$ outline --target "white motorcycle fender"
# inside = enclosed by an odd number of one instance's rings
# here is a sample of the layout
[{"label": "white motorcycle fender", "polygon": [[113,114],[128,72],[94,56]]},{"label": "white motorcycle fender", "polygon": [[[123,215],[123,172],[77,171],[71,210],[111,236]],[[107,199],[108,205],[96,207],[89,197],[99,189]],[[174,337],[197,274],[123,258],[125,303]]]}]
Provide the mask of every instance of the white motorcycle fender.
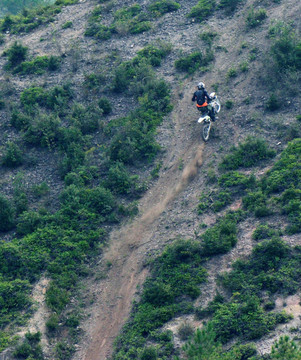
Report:
[{"label": "white motorcycle fender", "polygon": [[205,120],[205,117],[202,117],[198,119],[198,123],[202,124],[201,123]]}]

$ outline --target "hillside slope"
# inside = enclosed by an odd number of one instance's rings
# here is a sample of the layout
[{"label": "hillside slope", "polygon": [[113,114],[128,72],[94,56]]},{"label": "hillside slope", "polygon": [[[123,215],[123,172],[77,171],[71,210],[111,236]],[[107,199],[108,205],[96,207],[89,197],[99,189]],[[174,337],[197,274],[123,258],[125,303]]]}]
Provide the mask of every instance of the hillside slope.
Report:
[{"label": "hillside slope", "polygon": [[[237,145],[249,135],[263,138],[279,154],[286,146],[287,141],[300,136],[296,116],[300,115],[300,70],[283,85],[283,106],[271,112],[267,106],[273,93],[280,97],[281,88],[276,88],[268,55],[272,41],[267,34],[275,21],[292,22],[295,34],[301,31],[299,2],[291,0],[257,2],[252,0],[241,2],[233,14],[225,14],[224,9],[218,9],[201,23],[187,16],[198,1],[178,1],[181,8],[152,20],[152,29],[138,34],[128,34],[121,28],[107,40],[84,36],[92,12],[97,3],[86,0],[70,6],[64,6],[51,23],[41,26],[27,34],[6,34],[2,50],[10,48],[16,40],[27,46],[31,57],[47,55],[60,56],[60,70],[41,74],[14,74],[12,70],[5,70],[7,57],[0,58],[2,95],[5,100],[5,108],[0,114],[2,156],[8,142],[18,143],[29,158],[19,167],[1,166],[1,193],[15,201],[17,187],[27,194],[29,210],[57,212],[62,205],[59,195],[68,184],[57,165],[61,160],[61,149],[27,144],[21,132],[12,125],[11,116],[22,92],[31,86],[48,89],[70,83],[74,93],[69,108],[75,103],[96,106],[98,99],[104,96],[113,104],[113,111],[101,119],[100,128],[87,138],[84,149],[89,164],[99,167],[102,176],[91,181],[90,187],[103,185],[109,175],[108,154],[102,150],[110,147],[106,135],[114,134],[114,128],[122,125],[117,119],[127,116],[138,104],[144,94],[134,95],[112,90],[115,69],[124,61],[128,61],[135,57],[138,51],[159,40],[172,45],[171,50],[155,70],[157,76],[164,79],[171,89],[172,112],[162,111],[164,119],[157,128],[156,139],[163,149],[157,156],[153,166],[144,158],[138,165],[125,163],[129,172],[140,176],[140,181],[148,180],[148,188],[144,194],[116,194],[124,208],[141,195],[138,205],[139,213],[130,221],[118,213],[120,224],[114,224],[113,218],[90,220],[93,232],[99,223],[108,234],[107,246],[98,245],[104,252],[90,258],[88,270],[81,270],[89,275],[75,290],[67,288],[71,295],[69,301],[60,310],[50,301],[51,312],[45,308],[45,296],[40,295],[41,306],[26,326],[20,329],[21,321],[13,326],[19,326],[18,333],[41,331],[44,356],[50,359],[107,359],[113,354],[113,343],[130,315],[133,300],[139,301],[140,297],[136,292],[143,284],[149,273],[148,261],[161,253],[166,244],[172,244],[176,238],[198,239],[207,227],[211,227],[227,210],[217,213],[209,209],[199,216],[197,209],[202,193],[212,192],[216,185],[208,184],[211,172],[218,174],[218,165],[232,145]],[[216,276],[224,271],[229,271],[234,260],[251,252],[256,243],[251,235],[261,221],[251,216],[239,224],[238,243],[229,253],[212,257],[205,265],[208,272],[207,284],[201,285],[202,293],[196,303],[204,307],[214,298],[217,288],[222,291],[216,283]],[[207,144],[202,143],[197,122],[198,113],[190,99],[199,80],[205,81],[208,91],[216,87],[222,103],[222,110]],[[188,75],[175,69],[174,62],[182,56],[209,49],[214,52],[214,60],[204,67]],[[282,333],[289,333],[288,329],[279,328],[258,342],[258,350],[263,353],[269,352],[272,344]],[[246,18],[252,8],[257,12],[261,5],[266,9],[267,18],[254,27],[247,27]],[[102,23],[109,26],[119,3],[115,1],[100,5],[108,8],[102,14]],[[49,277],[55,277],[45,266],[41,266],[41,273],[46,277],[38,282],[40,276],[30,280],[32,286],[39,290],[42,282],[49,288]],[[297,316],[301,314],[297,297],[282,301],[293,308],[295,318],[290,326],[297,328],[300,324]],[[185,315],[164,326],[168,329],[177,329],[179,324],[188,320],[197,327],[201,323]],[[276,160],[260,164],[252,170],[259,179]],[[47,183],[47,194],[39,197],[31,190],[32,186]],[[6,244],[20,234],[14,228],[1,234]],[[87,87],[88,74],[96,74],[101,81],[96,87]],[[73,315],[81,313],[81,323],[76,319],[74,327],[63,324]],[[300,236],[296,234],[284,238],[289,244],[300,245]],[[227,209],[236,210],[242,208],[240,196]],[[63,122],[63,127],[68,127],[69,116],[56,112]],[[2,330],[15,332],[15,328],[3,323]],[[275,224],[284,220],[276,216],[269,221]],[[160,178],[151,175],[156,165]],[[133,1],[122,2],[123,7],[132,6]],[[174,331],[177,348],[182,344]],[[82,209],[79,222],[88,215]],[[54,319],[59,311],[63,314],[59,321]],[[81,172],[75,167],[71,167],[72,174]],[[141,7],[146,10],[149,2],[142,2]],[[210,41],[200,33],[212,36]],[[49,324],[48,316],[52,317],[53,325]],[[87,262],[83,257],[79,264]],[[63,100],[58,106],[65,107]],[[46,223],[53,221],[50,217]]]}]

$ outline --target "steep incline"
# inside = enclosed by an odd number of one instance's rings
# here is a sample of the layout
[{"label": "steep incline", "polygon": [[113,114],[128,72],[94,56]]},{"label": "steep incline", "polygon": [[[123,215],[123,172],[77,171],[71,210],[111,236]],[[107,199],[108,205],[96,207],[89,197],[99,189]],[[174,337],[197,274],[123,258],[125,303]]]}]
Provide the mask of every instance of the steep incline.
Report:
[{"label": "steep incline", "polygon": [[[111,232],[109,243],[95,270],[96,274],[101,272],[107,274],[105,279],[98,280],[96,276],[85,281],[88,295],[95,301],[85,309],[86,316],[80,325],[85,332],[72,359],[77,360],[108,360],[113,351],[113,342],[128,318],[137,289],[142,285],[148,273],[146,266],[150,254],[159,253],[166,244],[179,237],[192,238],[201,232],[199,224],[212,225],[215,221],[215,215],[197,215],[196,210],[200,194],[207,186],[207,173],[209,168],[216,168],[219,161],[231,146],[236,144],[248,135],[257,135],[259,127],[264,138],[276,148],[279,141],[276,131],[261,126],[260,120],[266,123],[272,121],[274,116],[263,112],[266,96],[265,89],[258,84],[263,59],[268,48],[267,31],[274,19],[295,20],[297,30],[301,31],[299,0],[284,0],[278,5],[267,0],[268,17],[261,27],[248,31],[244,28],[247,11],[258,4],[258,0],[250,0],[242,3],[233,17],[227,17],[220,11],[203,23],[198,24],[185,17],[197,1],[178,0],[182,7],[177,13],[166,14],[163,18],[156,20],[156,26],[149,32],[133,36],[115,37],[107,41],[97,41],[83,36],[89,15],[97,4],[93,1],[83,0],[79,4],[64,8],[54,22],[31,33],[20,36],[10,35],[1,50],[10,46],[17,39],[29,47],[32,55],[59,54],[65,59],[60,73],[51,76],[45,75],[37,79],[24,76],[9,79],[6,72],[1,71],[0,78],[2,85],[11,82],[16,90],[15,101],[19,94],[32,83],[54,85],[70,81],[81,85],[87,73],[99,70],[102,59],[114,53],[124,60],[131,59],[140,49],[158,39],[171,43],[174,49],[158,70],[159,74],[171,85],[174,109],[158,130],[157,139],[164,150],[160,156],[162,163],[159,179],[154,182],[139,202],[139,214],[132,222],[126,223]],[[209,143],[205,144],[201,140],[199,127],[196,121],[198,114],[191,102],[191,96],[198,80],[204,81],[210,92],[215,84],[222,102],[222,110]],[[208,284],[202,286],[203,295],[199,302],[206,305],[215,293],[215,277],[220,271],[229,269],[233,260],[251,251],[251,235],[256,225],[246,222],[240,231],[241,241],[234,250],[222,258],[213,259],[208,266],[209,276]],[[206,44],[200,40],[199,34],[208,31],[219,34],[214,41],[214,63],[204,72],[198,71],[193,75],[183,75],[175,71],[174,62],[182,54],[205,49]],[[36,183],[51,178],[53,198],[61,191],[63,184],[57,173],[49,164],[55,168],[56,158],[49,154],[40,160]],[[133,104],[124,102],[110,93],[109,98],[116,106],[110,120],[123,116],[130,110]],[[7,126],[9,119],[2,111],[0,115],[4,130],[1,139],[1,145],[15,136]],[[287,124],[295,119],[301,99],[297,99],[295,104],[289,106],[290,114],[284,109],[279,112],[280,119],[285,113]],[[9,172],[0,170],[3,181],[3,189],[11,194],[12,188],[8,185],[10,177],[16,175],[17,171]],[[239,73],[237,77],[230,78],[227,74],[231,68],[239,68],[244,61],[248,62],[249,71]],[[73,28],[62,30],[62,26],[71,19],[73,23]],[[226,111],[225,104],[227,100],[234,101],[234,106]],[[26,179],[31,179],[31,173],[25,170]],[[134,1],[125,1],[121,6],[130,5]],[[0,58],[1,69],[5,63],[5,58]],[[251,98],[251,103],[247,104],[245,98]],[[14,234],[10,234],[3,238],[10,239]],[[256,55],[251,61],[252,49]],[[46,340],[44,325],[41,329]],[[121,4],[117,1],[114,10]],[[46,355],[51,358],[51,350]],[[239,201],[234,207],[240,207]]]}]

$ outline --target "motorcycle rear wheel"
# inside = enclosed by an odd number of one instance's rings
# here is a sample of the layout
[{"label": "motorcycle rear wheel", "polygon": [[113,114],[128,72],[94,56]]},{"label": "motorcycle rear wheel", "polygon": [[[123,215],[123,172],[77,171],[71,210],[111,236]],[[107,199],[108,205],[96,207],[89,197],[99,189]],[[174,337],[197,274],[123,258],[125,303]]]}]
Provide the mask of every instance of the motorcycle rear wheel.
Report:
[{"label": "motorcycle rear wheel", "polygon": [[209,138],[210,131],[211,125],[211,123],[208,123],[204,124],[202,131],[202,137],[205,142],[207,142]]}]

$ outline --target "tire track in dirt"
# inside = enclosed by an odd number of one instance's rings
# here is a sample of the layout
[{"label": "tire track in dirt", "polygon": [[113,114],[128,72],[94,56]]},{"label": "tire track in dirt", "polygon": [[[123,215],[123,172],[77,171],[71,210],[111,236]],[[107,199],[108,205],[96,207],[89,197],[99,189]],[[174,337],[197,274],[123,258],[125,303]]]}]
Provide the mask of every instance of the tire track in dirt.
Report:
[{"label": "tire track in dirt", "polygon": [[[133,299],[138,285],[142,285],[148,273],[147,269],[143,268],[143,259],[156,227],[155,223],[170,202],[172,202],[194,177],[202,163],[202,155],[204,146],[203,144],[198,147],[193,158],[184,169],[180,178],[173,187],[172,180],[175,169],[172,169],[166,178],[162,179],[150,193],[145,198],[143,207],[148,204],[148,210],[137,220],[118,231],[112,233],[110,241],[111,245],[104,257],[104,262],[111,261],[112,267],[102,286],[101,292],[98,301],[98,308],[97,321],[91,334],[91,341],[85,354],[80,354],[76,359],[94,360],[98,359],[103,360],[108,358],[111,354],[114,340],[120,331],[128,317],[131,309]],[[164,195],[161,201],[162,189],[164,190],[167,183],[169,189]]]},{"label": "tire track in dirt", "polygon": [[[161,215],[168,206],[186,187],[195,176],[203,162],[203,154],[204,144],[196,146],[193,138],[188,143],[184,138],[184,134],[179,136],[173,146],[173,151],[169,153],[166,162],[168,169],[159,179],[155,186],[150,189],[143,198],[139,205],[142,215],[131,223],[118,230],[112,232],[110,238],[110,246],[102,260],[103,265],[109,261],[112,265],[107,278],[103,280],[98,291],[96,312],[93,311],[94,323],[88,330],[89,342],[75,355],[74,360],[101,360],[108,359],[112,352],[114,340],[127,320],[130,313],[137,286],[142,285],[148,273],[147,269],[143,268],[145,253],[155,246],[152,242]],[[177,134],[181,134],[181,129],[188,127],[185,118],[179,119],[180,109],[187,106],[187,101],[191,94],[187,94],[180,102],[174,112],[174,121]],[[171,161],[175,156],[175,152],[179,153],[179,147],[183,160],[186,165],[181,173],[179,173],[178,161]]]}]

